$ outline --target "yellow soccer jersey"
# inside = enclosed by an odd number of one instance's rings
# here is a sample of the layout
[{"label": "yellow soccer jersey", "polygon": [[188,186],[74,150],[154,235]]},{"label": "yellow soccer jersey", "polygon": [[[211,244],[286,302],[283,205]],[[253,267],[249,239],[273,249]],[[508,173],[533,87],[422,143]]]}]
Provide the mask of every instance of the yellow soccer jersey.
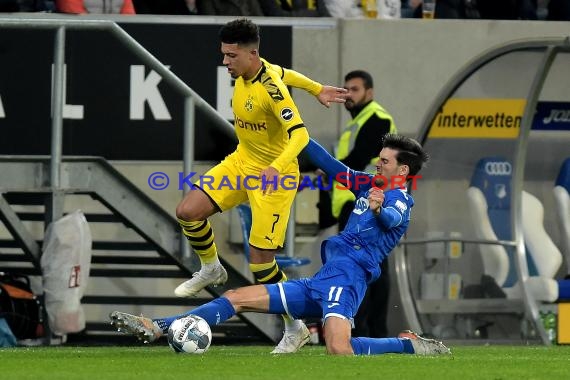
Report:
[{"label": "yellow soccer jersey", "polygon": [[303,89],[313,95],[317,96],[321,91],[323,87],[320,83],[316,82],[302,74],[290,69],[286,69],[279,66],[275,64],[270,63],[261,57],[261,60],[267,68],[271,69],[277,72],[287,87],[288,86]]},{"label": "yellow soccer jersey", "polygon": [[[245,80],[241,77],[236,80],[232,102],[235,128],[239,143],[237,151],[243,164],[252,174],[257,175],[259,171],[269,166],[285,149],[289,141],[289,133],[296,128],[304,128],[304,124],[287,88],[276,71],[267,69],[264,63],[257,75],[252,80]],[[290,172],[298,170],[297,158],[283,168],[282,172]]]}]

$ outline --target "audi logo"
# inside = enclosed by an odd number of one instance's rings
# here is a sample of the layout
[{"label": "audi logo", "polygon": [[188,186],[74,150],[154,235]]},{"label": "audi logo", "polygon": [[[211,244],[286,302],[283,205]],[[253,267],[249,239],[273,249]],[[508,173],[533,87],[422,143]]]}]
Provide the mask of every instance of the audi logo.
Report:
[{"label": "audi logo", "polygon": [[488,175],[495,176],[507,176],[512,174],[512,165],[508,162],[487,162],[485,165],[485,171]]}]

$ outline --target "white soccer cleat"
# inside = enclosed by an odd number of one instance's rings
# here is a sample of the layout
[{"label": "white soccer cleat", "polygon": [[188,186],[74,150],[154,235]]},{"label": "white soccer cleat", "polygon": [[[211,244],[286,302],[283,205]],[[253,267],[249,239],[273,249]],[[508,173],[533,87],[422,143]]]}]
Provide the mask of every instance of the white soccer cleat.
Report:
[{"label": "white soccer cleat", "polygon": [[194,273],[192,278],[179,285],[174,291],[176,296],[186,298],[194,296],[207,286],[211,286],[222,285],[227,281],[228,277],[226,270],[222,265],[217,265],[215,266],[203,266],[199,272]]},{"label": "white soccer cleat", "polygon": [[402,331],[398,336],[398,338],[405,339],[410,339],[414,350],[414,354],[419,355],[446,355],[451,354],[450,349],[445,346],[442,342],[434,339],[430,339],[424,338],[420,336],[414,332],[410,330]]},{"label": "white soccer cleat", "polygon": [[282,354],[295,353],[310,340],[310,332],[303,322],[301,329],[294,331],[285,331],[283,337],[279,343],[270,354]]},{"label": "white soccer cleat", "polygon": [[112,325],[117,328],[118,331],[127,334],[132,335],[144,343],[149,343],[154,341],[162,335],[162,331],[156,327],[151,319],[146,317],[133,315],[117,311],[112,311],[109,316]]}]

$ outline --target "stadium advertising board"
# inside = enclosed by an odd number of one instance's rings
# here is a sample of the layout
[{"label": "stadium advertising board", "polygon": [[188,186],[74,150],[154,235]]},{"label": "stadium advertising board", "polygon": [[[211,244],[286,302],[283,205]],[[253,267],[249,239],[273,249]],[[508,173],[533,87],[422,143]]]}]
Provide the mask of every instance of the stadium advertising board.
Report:
[{"label": "stadium advertising board", "polygon": [[[158,74],[142,64],[140,60],[109,33],[98,31],[67,31],[64,76],[64,111],[63,155],[94,155],[116,160],[178,160],[182,158],[183,146],[183,98],[166,84]],[[0,141],[0,154],[23,155],[50,154],[51,100],[54,32],[46,30],[24,30],[8,29],[2,31],[3,37],[0,43],[0,127],[2,134]],[[233,82],[222,63],[218,31],[221,25],[159,24],[128,23],[121,26],[153,55],[228,119],[232,119],[231,100]],[[200,111],[196,113],[196,159],[201,160],[219,160],[235,148],[235,142],[214,127]],[[274,63],[290,68],[292,51],[292,34],[290,26],[261,26],[261,51],[263,57]]]},{"label": "stadium advertising board", "polygon": [[532,129],[535,130],[566,130],[570,131],[570,102],[538,102],[535,117],[534,117]]},{"label": "stadium advertising board", "polygon": [[[468,99],[452,98],[447,101],[435,118],[431,126],[428,136],[432,138],[478,138],[501,139],[512,139],[518,137],[526,103],[526,99]],[[570,103],[564,102],[538,102],[532,125],[532,130],[570,130]]]},{"label": "stadium advertising board", "polygon": [[524,109],[526,103],[524,99],[464,99],[452,98],[447,101],[440,112],[436,116],[433,122],[428,137],[459,138],[517,138]]}]

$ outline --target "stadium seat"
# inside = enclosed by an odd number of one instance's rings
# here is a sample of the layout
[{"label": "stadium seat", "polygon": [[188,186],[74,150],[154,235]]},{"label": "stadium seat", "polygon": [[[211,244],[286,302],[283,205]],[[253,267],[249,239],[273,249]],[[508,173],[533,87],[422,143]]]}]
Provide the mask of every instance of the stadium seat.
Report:
[{"label": "stadium seat", "polygon": [[[511,231],[511,186],[512,164],[501,157],[488,157],[480,160],[476,166],[467,195],[477,237],[484,240],[512,240]],[[527,283],[535,299],[539,301],[552,302],[558,300],[558,283],[553,279],[562,262],[561,253],[552,241],[543,226],[544,211],[541,202],[530,193],[523,191],[522,198],[522,219],[523,234],[527,255],[527,262],[530,276]],[[514,248],[497,245],[480,244],[479,248],[482,255],[484,274],[492,278],[504,293],[507,298],[516,299],[522,296],[517,278],[514,257]]]},{"label": "stadium seat", "polygon": [[560,226],[562,247],[566,261],[567,269],[567,279],[570,274],[570,158],[567,158],[562,165],[553,189],[555,201],[555,208],[557,212],[558,224]]},{"label": "stadium seat", "polygon": [[[250,206],[245,204],[242,204],[237,206],[240,219],[240,223],[242,231],[244,251],[247,261],[249,262],[250,251],[249,242],[249,238],[252,221],[252,214]],[[291,257],[279,254],[275,256],[278,266],[283,269],[291,267],[296,267],[306,265],[310,263],[310,259],[305,257]]]}]

